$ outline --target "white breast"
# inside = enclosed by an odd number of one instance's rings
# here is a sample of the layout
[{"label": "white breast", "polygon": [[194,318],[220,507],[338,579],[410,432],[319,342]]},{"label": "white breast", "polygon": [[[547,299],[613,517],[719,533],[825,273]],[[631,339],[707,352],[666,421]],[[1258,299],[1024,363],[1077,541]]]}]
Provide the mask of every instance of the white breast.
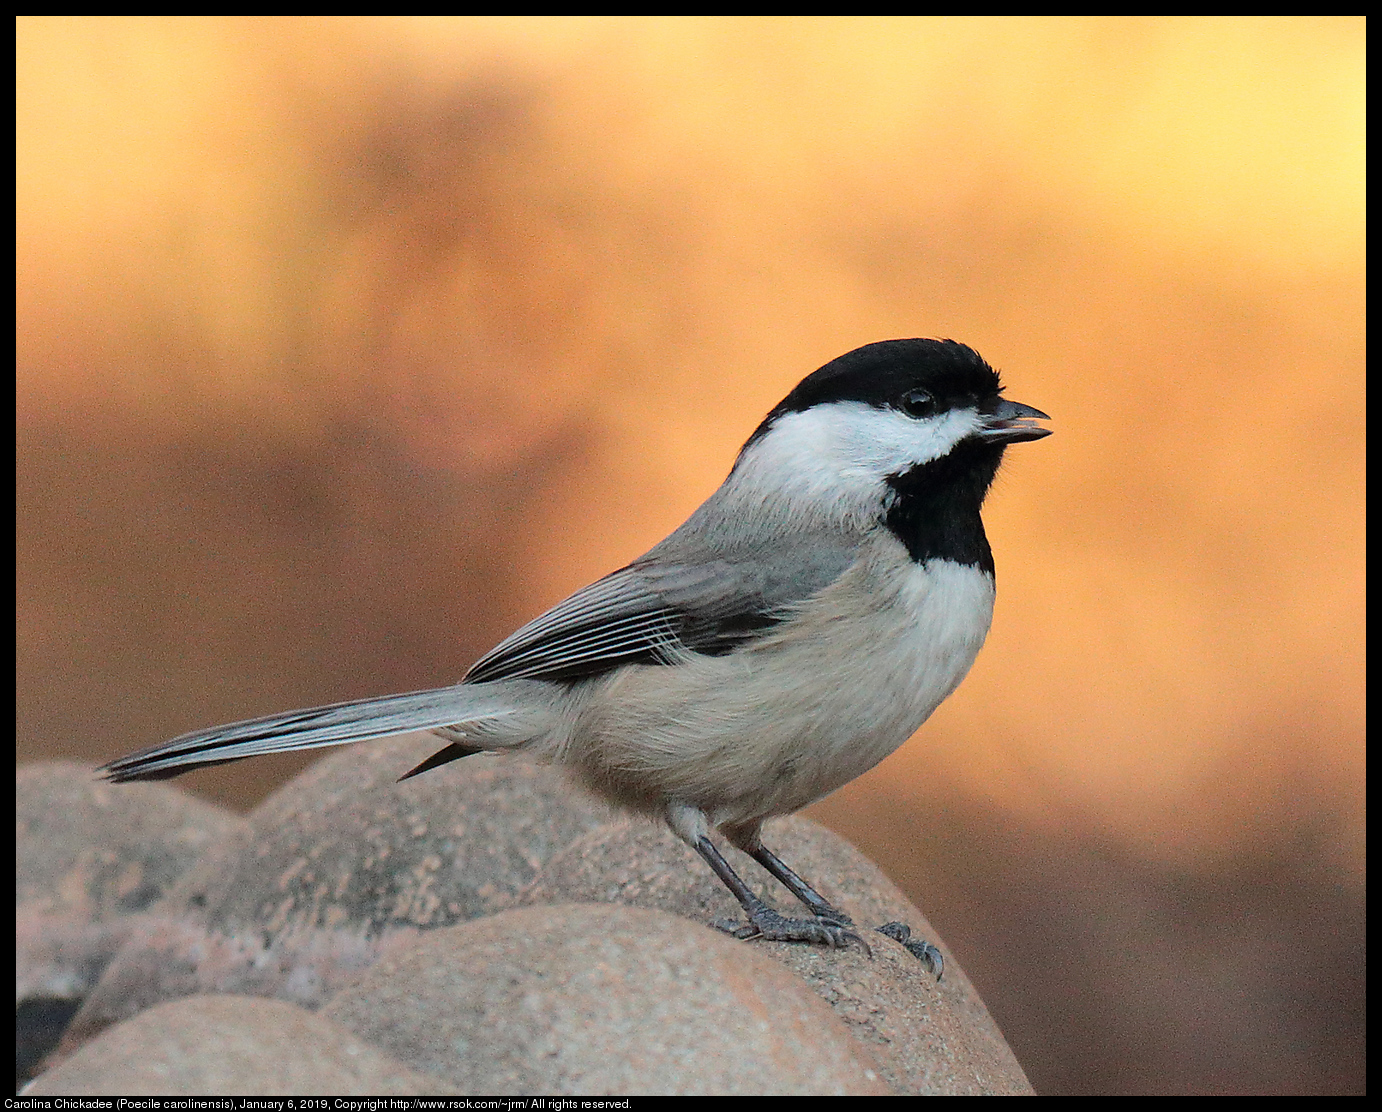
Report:
[{"label": "white breast", "polygon": [[624,669],[594,688],[559,758],[629,804],[660,812],[671,801],[704,809],[713,824],[750,822],[794,812],[852,780],[898,748],[964,679],[988,631],[994,600],[993,578],[979,569],[943,560],[912,564],[895,538],[879,533],[842,577],[751,648],[719,657],[691,656],[681,664]]}]

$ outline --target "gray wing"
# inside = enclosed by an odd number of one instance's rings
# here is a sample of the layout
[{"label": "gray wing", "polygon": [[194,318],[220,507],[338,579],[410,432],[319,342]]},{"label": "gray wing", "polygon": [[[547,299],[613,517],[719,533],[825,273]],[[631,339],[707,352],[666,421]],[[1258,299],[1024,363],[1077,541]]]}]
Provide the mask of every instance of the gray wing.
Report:
[{"label": "gray wing", "polygon": [[657,550],[585,588],[519,629],[479,660],[464,678],[469,683],[515,678],[570,680],[597,674],[627,663],[667,664],[688,650],[709,655],[727,654],[786,618],[794,606],[830,584],[848,567],[854,556],[852,545],[806,544],[804,537],[798,544],[782,544],[750,561],[725,554],[699,560],[665,558]]}]

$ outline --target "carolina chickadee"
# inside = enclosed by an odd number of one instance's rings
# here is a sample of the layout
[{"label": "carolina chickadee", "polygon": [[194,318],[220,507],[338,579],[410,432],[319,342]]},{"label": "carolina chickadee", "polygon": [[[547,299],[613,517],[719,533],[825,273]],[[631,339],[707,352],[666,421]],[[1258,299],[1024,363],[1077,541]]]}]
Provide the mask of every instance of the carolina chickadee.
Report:
[{"label": "carolina chickadee", "polygon": [[[638,559],[570,596],[483,655],[458,685],[284,713],[202,730],[109,763],[101,771],[113,781],[150,780],[264,753],[344,744],[426,728],[449,742],[402,779],[480,751],[517,749],[568,768],[589,787],[616,804],[662,817],[709,865],[742,905],[748,921],[715,924],[739,937],[843,945],[858,938],[851,921],[761,844],[763,821],[798,811],[873,767],[910,737],[965,677],[989,629],[994,599],[994,563],[979,512],[1007,445],[1047,437],[1040,410],[1002,398],[998,373],[969,347],[950,340],[904,339],[868,344],[828,363],[802,380],[750,435],[725,482],[678,529]],[[767,906],[743,882],[708,837],[712,827],[758,862],[810,910],[811,918],[788,918]],[[940,953],[918,939],[908,947],[935,966]],[[905,926],[879,928],[906,943]]]}]

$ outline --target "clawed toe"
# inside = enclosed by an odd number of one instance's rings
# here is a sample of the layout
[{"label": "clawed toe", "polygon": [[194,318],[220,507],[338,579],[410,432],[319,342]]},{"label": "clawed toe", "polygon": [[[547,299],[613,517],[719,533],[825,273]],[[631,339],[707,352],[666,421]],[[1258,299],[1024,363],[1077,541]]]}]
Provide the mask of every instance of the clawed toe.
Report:
[{"label": "clawed toe", "polygon": [[709,925],[713,928],[739,939],[744,940],[758,936],[758,930],[752,923],[727,918],[712,921]]},{"label": "clawed toe", "polygon": [[760,938],[771,941],[802,942],[825,945],[831,948],[846,948],[850,942],[857,942],[871,957],[871,951],[864,939],[844,923],[824,918],[789,918],[769,908],[764,907],[753,912],[747,921],[717,920],[710,925],[741,940]]},{"label": "clawed toe", "polygon": [[912,939],[910,927],[906,924],[894,921],[875,928],[880,933],[900,943],[935,975],[938,982],[942,979],[944,964],[943,956],[937,947],[923,939]]}]

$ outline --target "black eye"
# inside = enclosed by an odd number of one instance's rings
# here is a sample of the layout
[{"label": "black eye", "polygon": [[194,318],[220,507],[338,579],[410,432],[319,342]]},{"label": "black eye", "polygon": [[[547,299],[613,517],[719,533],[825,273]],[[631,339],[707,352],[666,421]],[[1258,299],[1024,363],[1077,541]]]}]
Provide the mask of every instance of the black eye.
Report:
[{"label": "black eye", "polygon": [[916,388],[905,392],[899,400],[900,408],[909,415],[915,418],[925,418],[935,416],[940,410],[940,405],[934,396],[924,389]]}]

